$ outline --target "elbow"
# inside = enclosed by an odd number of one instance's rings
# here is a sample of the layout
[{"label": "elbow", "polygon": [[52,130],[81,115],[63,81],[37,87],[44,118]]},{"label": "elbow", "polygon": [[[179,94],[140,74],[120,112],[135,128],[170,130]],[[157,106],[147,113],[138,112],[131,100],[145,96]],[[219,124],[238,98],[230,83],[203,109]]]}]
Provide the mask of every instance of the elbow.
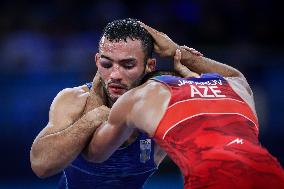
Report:
[{"label": "elbow", "polygon": [[32,161],[31,162],[31,167],[36,176],[43,179],[44,178],[48,178],[46,177],[52,176],[52,174],[49,168],[47,167],[49,166],[47,166],[42,163],[36,163]]},{"label": "elbow", "polygon": [[34,173],[40,178],[46,178],[53,175],[54,174],[52,170],[51,168],[50,170],[50,166],[48,161],[45,161],[45,159],[41,157],[37,156],[31,151],[30,154],[30,158],[31,168]]},{"label": "elbow", "polygon": [[32,166],[32,169],[36,176],[43,179],[48,177],[52,175],[50,174],[49,174],[47,170],[42,168],[43,167],[38,167]]}]

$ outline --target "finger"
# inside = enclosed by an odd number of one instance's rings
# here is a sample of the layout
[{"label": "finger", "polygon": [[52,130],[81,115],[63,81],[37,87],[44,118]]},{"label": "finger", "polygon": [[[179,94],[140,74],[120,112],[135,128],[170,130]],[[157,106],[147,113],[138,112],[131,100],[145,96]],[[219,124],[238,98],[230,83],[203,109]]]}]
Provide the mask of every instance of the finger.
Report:
[{"label": "finger", "polygon": [[86,92],[81,94],[80,93],[79,98],[88,98],[90,94],[89,92]]},{"label": "finger", "polygon": [[183,45],[182,47],[191,53],[197,56],[203,56],[203,54],[193,48],[191,48],[187,46]]},{"label": "finger", "polygon": [[92,91],[96,90],[99,86],[101,82],[100,75],[98,71],[97,71],[92,83],[92,90],[90,91]]},{"label": "finger", "polygon": [[178,48],[176,51],[176,53],[174,57],[174,69],[183,77],[195,77],[196,75],[195,73],[190,70],[185,66],[181,64],[180,59],[181,61],[181,52]]},{"label": "finger", "polygon": [[182,63],[180,63],[181,57],[181,53],[180,49],[177,49],[175,54],[174,57],[174,64],[178,65]]},{"label": "finger", "polygon": [[154,39],[156,38],[154,37],[158,37],[157,36],[159,32],[160,31],[158,31],[155,29],[147,25],[140,21],[137,22],[140,23],[141,26],[149,32]]},{"label": "finger", "polygon": [[93,109],[98,107],[104,104],[103,100],[96,92],[92,91],[91,91],[89,96],[88,97],[86,101],[86,105],[84,111],[84,113],[86,113]]},{"label": "finger", "polygon": [[184,77],[184,73],[183,69],[184,70],[183,66],[180,61],[181,59],[181,51],[178,49],[177,49],[175,54],[174,57],[174,69],[178,72]]},{"label": "finger", "polygon": [[194,49],[192,49],[191,52],[192,53],[198,56],[203,56],[203,54],[198,51]]},{"label": "finger", "polygon": [[190,77],[195,77],[199,76],[195,73],[189,70],[188,68],[181,64],[179,67],[179,72],[181,76],[185,78]]},{"label": "finger", "polygon": [[193,48],[191,48],[187,47],[188,51],[193,54],[199,56],[203,56],[203,54]]},{"label": "finger", "polygon": [[203,56],[203,54],[193,48],[190,48],[190,52],[195,55],[199,56]]}]

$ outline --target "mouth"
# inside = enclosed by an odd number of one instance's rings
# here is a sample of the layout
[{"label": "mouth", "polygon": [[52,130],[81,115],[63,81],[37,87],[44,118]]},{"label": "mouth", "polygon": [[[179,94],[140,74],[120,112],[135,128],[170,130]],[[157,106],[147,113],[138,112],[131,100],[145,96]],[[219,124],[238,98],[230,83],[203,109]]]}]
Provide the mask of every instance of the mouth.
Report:
[{"label": "mouth", "polygon": [[109,92],[113,94],[120,95],[121,95],[127,91],[127,89],[124,85],[112,83],[113,84],[109,84],[108,87]]}]

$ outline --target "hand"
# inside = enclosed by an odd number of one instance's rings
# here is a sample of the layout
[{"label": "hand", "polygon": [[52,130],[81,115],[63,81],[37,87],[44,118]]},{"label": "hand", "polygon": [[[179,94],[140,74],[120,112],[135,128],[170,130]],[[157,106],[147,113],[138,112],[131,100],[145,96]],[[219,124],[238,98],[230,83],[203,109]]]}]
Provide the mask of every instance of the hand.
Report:
[{"label": "hand", "polygon": [[193,48],[188,47],[184,45],[179,48],[182,48],[188,51],[192,54],[198,56],[203,56],[203,54]]},{"label": "hand", "polygon": [[185,66],[181,64],[181,51],[178,49],[177,48],[174,58],[174,70],[179,73],[182,77],[186,78],[187,77],[199,77],[199,75],[197,73],[193,72]]},{"label": "hand", "polygon": [[176,49],[180,47],[174,42],[165,34],[154,29],[148,26],[141,22],[139,22],[143,28],[145,28],[151,35],[154,39],[154,52],[158,54],[159,56],[164,57],[173,57],[175,54]]},{"label": "hand", "polygon": [[85,117],[88,122],[90,123],[89,125],[93,127],[93,126],[98,127],[104,122],[108,120],[108,117],[110,112],[110,108],[106,107],[108,106],[103,105],[101,106],[100,106],[92,110],[87,113],[86,113]]},{"label": "hand", "polygon": [[102,85],[100,79],[99,73],[97,72],[93,80],[92,87],[90,90],[90,94],[87,100],[86,107],[85,105],[84,113],[86,113],[104,104],[104,100],[102,96],[100,96],[100,90],[102,87]]},{"label": "hand", "polygon": [[55,125],[59,128],[64,127],[66,127],[72,124],[80,117],[81,117],[89,95],[89,92],[84,91],[82,86],[78,87],[70,88],[65,89],[58,93],[56,97],[54,99],[51,105],[49,115],[49,121],[50,123]]}]

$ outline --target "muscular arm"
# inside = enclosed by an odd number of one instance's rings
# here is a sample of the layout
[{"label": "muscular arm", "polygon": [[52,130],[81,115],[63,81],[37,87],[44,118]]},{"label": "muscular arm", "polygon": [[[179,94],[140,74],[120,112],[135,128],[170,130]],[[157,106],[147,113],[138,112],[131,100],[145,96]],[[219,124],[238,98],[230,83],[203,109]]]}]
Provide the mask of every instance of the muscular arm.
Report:
[{"label": "muscular arm", "polygon": [[59,93],[54,100],[51,106],[49,116],[49,121],[47,125],[39,134],[34,141],[30,153],[31,166],[34,172],[40,177],[45,177],[53,175],[65,168],[82,150],[90,139],[91,135],[100,124],[107,119],[107,114],[104,107],[101,107],[90,111],[81,117],[83,111],[89,94],[82,89],[82,87],[76,87],[78,88],[66,89]]},{"label": "muscular arm", "polygon": [[219,74],[223,76],[224,77],[237,77],[244,78],[243,74],[241,72],[234,68],[230,66],[216,61],[202,56],[197,56],[191,53],[188,47],[182,46],[178,48],[181,50],[182,57],[181,55],[181,63],[191,70],[199,74],[206,73],[210,73],[214,72]]},{"label": "muscular arm", "polygon": [[167,35],[152,28],[142,23],[141,24],[151,35],[154,39],[154,50],[159,56],[172,58],[175,54],[177,49],[181,49],[181,58],[180,62],[189,69],[194,72],[198,74],[214,72],[219,74],[225,77],[234,77],[239,78],[243,80],[244,86],[247,90],[249,94],[251,94],[251,90],[244,76],[241,72],[234,68],[230,66],[208,58],[204,57],[199,53],[193,49],[185,46],[180,46],[170,39]]},{"label": "muscular arm", "polygon": [[182,64],[187,68],[199,74],[206,73],[214,72],[219,74],[223,76],[224,77],[231,78],[231,79],[239,81],[240,84],[245,88],[247,92],[250,96],[252,95],[252,91],[246,79],[242,73],[236,69],[232,67],[227,65],[205,57],[200,56],[196,56],[191,53],[190,52],[188,47],[184,46],[183,46],[179,48],[181,52],[181,56],[180,63]]},{"label": "muscular arm", "polygon": [[100,163],[106,160],[130,137],[133,132],[135,128],[129,122],[127,118],[131,113],[131,108],[133,104],[132,96],[131,95],[132,91],[129,91],[118,99],[111,109],[109,116],[108,121],[102,124],[95,132],[89,145],[84,153],[86,160],[93,162]]},{"label": "muscular arm", "polygon": [[[120,97],[114,104],[110,112],[108,121],[97,129],[88,148],[89,154],[88,160],[99,163],[108,159],[114,151],[118,149],[122,144],[132,133],[136,128],[146,133],[150,136],[153,136],[157,127],[165,112],[170,99],[170,93],[167,87],[157,82],[153,82],[149,81],[144,84],[129,91]],[[166,155],[166,153],[157,145],[155,145],[154,158],[156,165],[159,165]]]}]

